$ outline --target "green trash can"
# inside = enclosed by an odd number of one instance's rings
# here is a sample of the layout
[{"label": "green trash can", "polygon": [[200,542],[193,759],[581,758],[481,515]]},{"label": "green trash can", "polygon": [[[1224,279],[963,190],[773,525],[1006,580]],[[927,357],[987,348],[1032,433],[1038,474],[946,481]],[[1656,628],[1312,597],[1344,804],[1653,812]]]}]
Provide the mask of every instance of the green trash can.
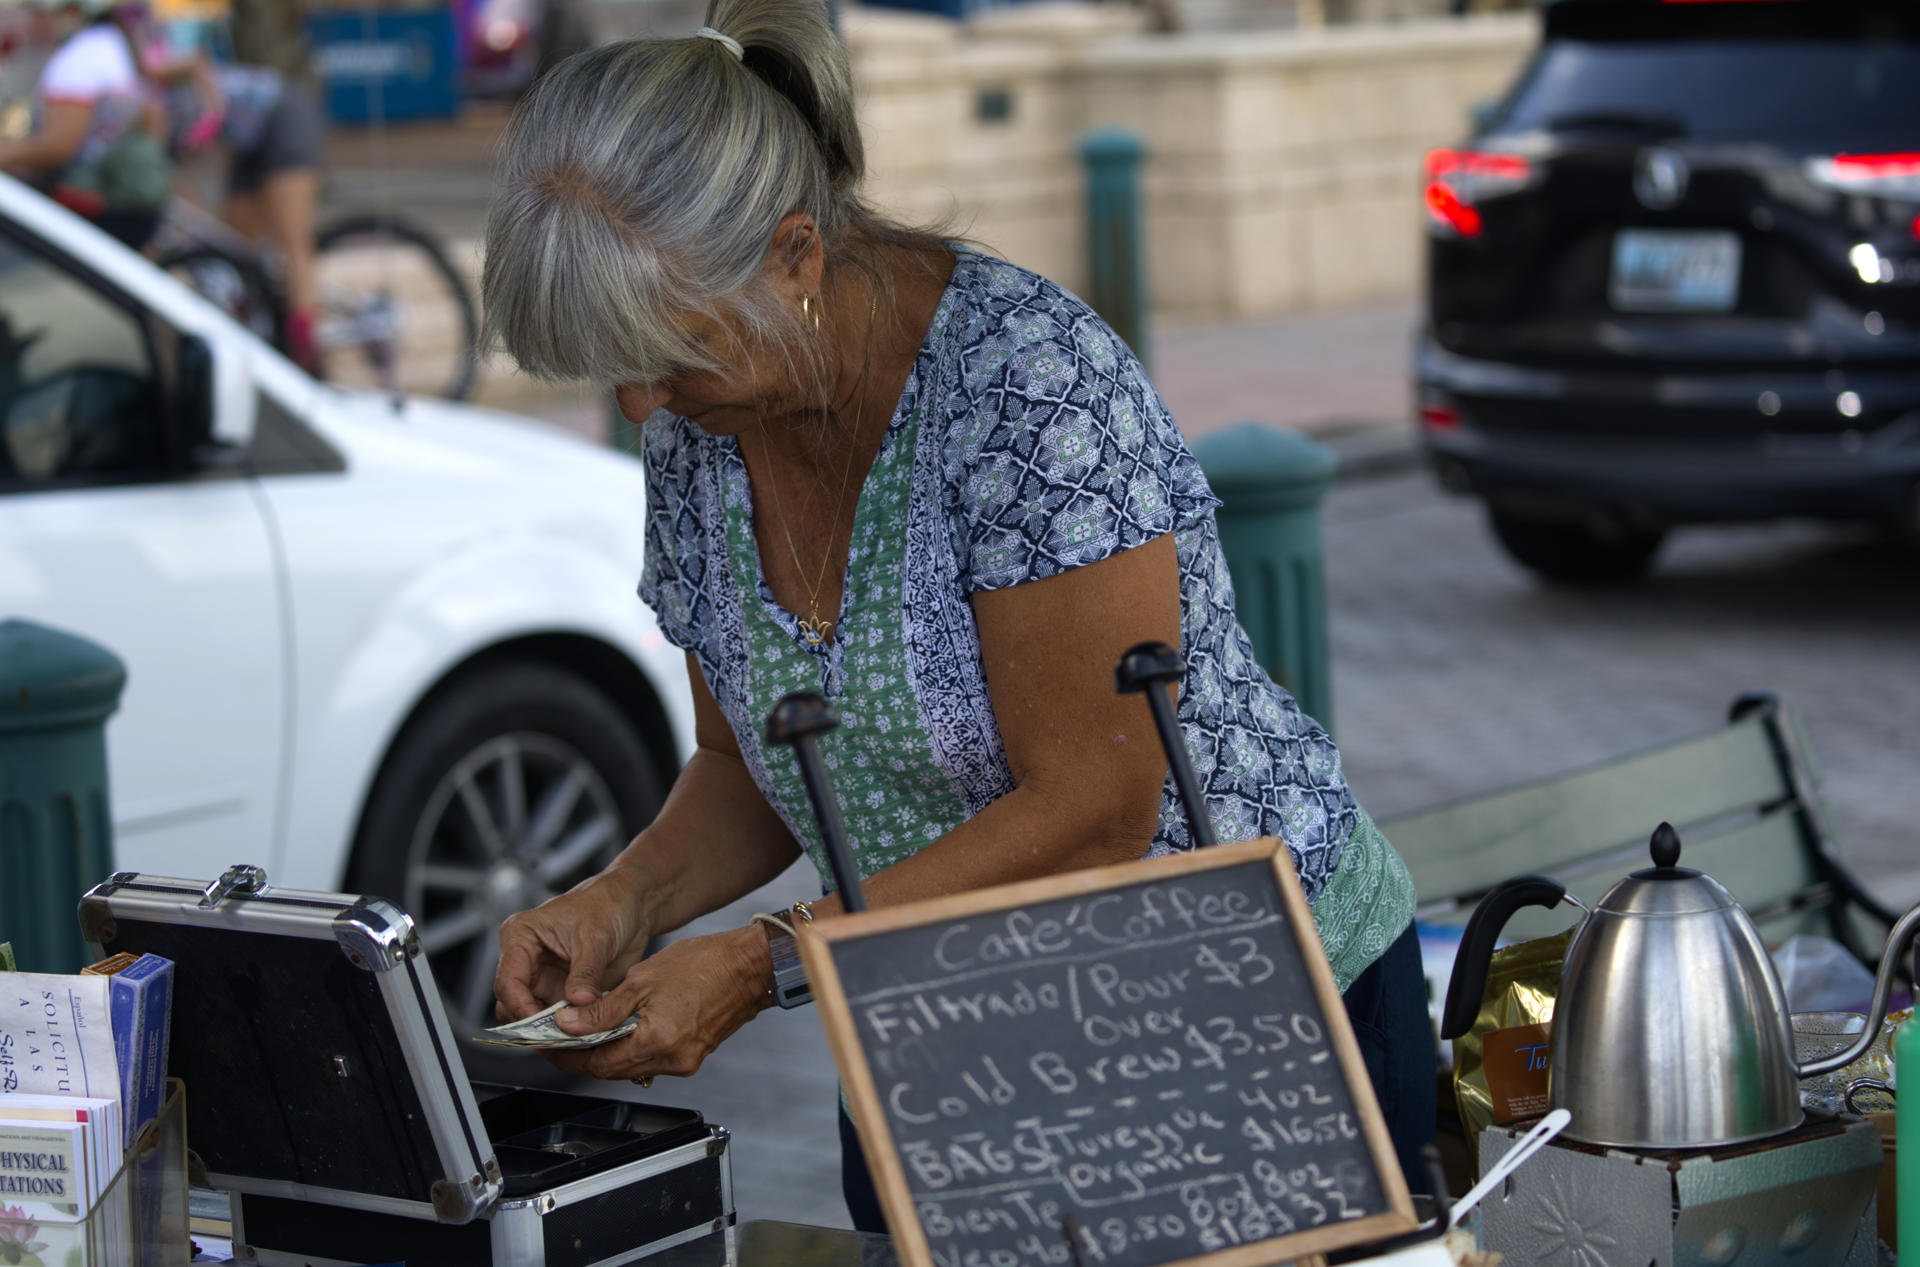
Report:
[{"label": "green trash can", "polygon": [[81,895],[113,871],[112,833],[107,780],[104,722],[116,709],[126,678],[125,666],[111,651],[82,638],[19,619],[0,622],[0,941],[11,941],[21,971],[72,973],[90,962],[75,914]]},{"label": "green trash can", "polygon": [[1329,449],[1298,433],[1265,424],[1245,423],[1202,437],[1191,446],[1221,504],[1215,516],[1235,591],[1237,612],[1263,668],[1294,695],[1305,712],[1332,733],[1331,694],[1320,504],[1337,471],[1337,458]]}]

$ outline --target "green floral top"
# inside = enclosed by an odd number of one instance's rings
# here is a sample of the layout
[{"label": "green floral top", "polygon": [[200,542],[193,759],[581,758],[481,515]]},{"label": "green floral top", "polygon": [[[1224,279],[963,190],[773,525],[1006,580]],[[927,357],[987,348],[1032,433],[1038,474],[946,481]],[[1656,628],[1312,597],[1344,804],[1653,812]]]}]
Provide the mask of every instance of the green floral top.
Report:
[{"label": "green floral top", "polygon": [[[650,421],[641,441],[649,478],[647,558],[641,588],[668,637],[695,655],[760,787],[832,885],[824,849],[792,754],[763,745],[764,716],[784,693],[818,690],[836,705],[842,726],[820,742],[863,875],[912,855],[1014,787],[986,685],[969,595],[1049,576],[1173,533],[1181,571],[1182,653],[1188,667],[1177,710],[1216,834],[1224,841],[1276,835],[1288,844],[1342,990],[1410,923],[1414,892],[1402,862],[1350,796],[1332,740],[1259,666],[1233,612],[1233,594],[1212,517],[1216,502],[1166,410],[1123,343],[1079,301],[1041,277],[963,250],[857,505],[842,605],[831,642],[811,646],[765,584],[754,539],[751,490],[737,444],[670,415]],[[1185,812],[1169,777],[1151,853],[1192,848]]]}]

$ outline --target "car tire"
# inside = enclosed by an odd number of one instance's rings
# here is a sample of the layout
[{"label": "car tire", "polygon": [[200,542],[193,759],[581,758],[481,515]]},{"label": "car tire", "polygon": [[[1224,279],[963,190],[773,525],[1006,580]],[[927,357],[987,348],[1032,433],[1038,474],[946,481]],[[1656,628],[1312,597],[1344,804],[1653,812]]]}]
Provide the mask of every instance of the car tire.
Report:
[{"label": "car tire", "polygon": [[629,719],[597,687],[573,672],[534,660],[514,659],[477,665],[442,686],[419,707],[395,740],[375,781],[356,838],[348,875],[349,890],[396,900],[413,916],[471,1077],[520,1085],[557,1085],[566,1077],[537,1057],[470,1041],[492,1018],[498,928],[506,917],[567,889],[602,868],[657,812],[664,794],[657,764]]},{"label": "car tire", "polygon": [[1517,562],[1550,582],[1578,585],[1624,584],[1646,575],[1665,537],[1665,530],[1636,528],[1604,520],[1538,518],[1490,507],[1489,518],[1493,532],[1505,551]]}]

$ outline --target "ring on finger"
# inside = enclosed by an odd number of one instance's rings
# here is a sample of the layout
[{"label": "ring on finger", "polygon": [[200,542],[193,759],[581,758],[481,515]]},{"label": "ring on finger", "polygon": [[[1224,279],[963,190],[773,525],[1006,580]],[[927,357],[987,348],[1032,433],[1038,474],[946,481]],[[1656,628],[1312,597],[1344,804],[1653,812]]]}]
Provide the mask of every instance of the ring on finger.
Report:
[{"label": "ring on finger", "polygon": [[652,1074],[633,1078],[629,1081],[643,1089],[650,1088],[654,1080]]}]

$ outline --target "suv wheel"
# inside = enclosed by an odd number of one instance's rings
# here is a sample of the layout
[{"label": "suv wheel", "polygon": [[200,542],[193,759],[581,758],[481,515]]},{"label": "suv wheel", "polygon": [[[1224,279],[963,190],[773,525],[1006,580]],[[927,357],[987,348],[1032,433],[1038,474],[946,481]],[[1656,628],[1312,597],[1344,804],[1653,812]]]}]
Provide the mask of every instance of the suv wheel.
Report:
[{"label": "suv wheel", "polygon": [[349,889],[395,899],[413,916],[469,1071],[475,1078],[536,1086],[565,1077],[541,1060],[465,1041],[494,1020],[492,986],[498,959],[498,928],[507,917],[566,890],[605,866],[657,812],[662,798],[656,765],[629,721],[600,691],[574,673],[535,661],[516,660],[482,665],[450,683],[426,702],[402,730],[378,776],[357,836],[348,878]]},{"label": "suv wheel", "polygon": [[1604,519],[1560,519],[1538,518],[1490,507],[1490,524],[1501,545],[1515,561],[1549,581],[1574,584],[1620,584],[1645,575],[1664,539],[1664,530],[1635,528]]}]

